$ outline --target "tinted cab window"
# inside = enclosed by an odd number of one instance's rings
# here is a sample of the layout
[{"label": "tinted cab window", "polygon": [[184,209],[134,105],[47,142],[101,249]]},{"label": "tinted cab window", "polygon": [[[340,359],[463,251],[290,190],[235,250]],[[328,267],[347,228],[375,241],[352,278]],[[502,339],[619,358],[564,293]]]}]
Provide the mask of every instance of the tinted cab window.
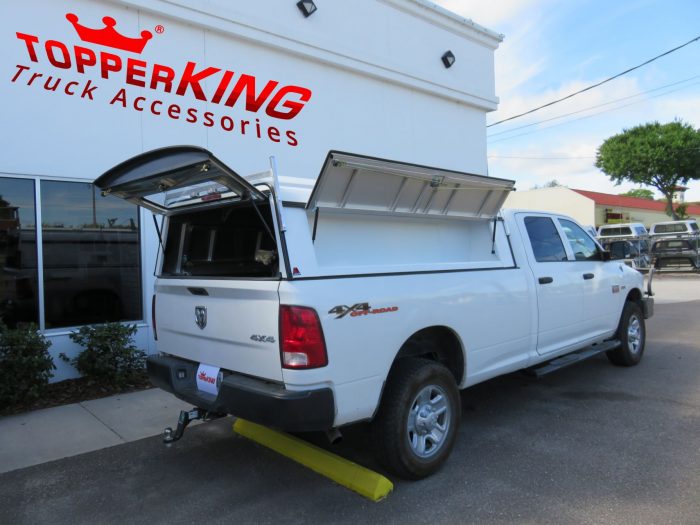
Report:
[{"label": "tinted cab window", "polygon": [[531,244],[534,255],[537,262],[558,262],[567,260],[566,252],[560,236],[552,219],[548,217],[526,217],[524,221]]}]

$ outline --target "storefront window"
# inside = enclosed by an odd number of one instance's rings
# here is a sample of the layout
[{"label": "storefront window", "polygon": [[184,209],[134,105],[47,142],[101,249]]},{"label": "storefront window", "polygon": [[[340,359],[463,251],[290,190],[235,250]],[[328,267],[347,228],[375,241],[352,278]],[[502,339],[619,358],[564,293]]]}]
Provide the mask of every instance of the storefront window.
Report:
[{"label": "storefront window", "polygon": [[8,326],[14,328],[19,323],[38,322],[38,305],[35,196],[34,182],[30,180],[7,178],[0,177],[0,319]]},{"label": "storefront window", "polygon": [[102,197],[91,183],[41,181],[42,241],[43,250],[45,322],[46,329],[114,321],[134,321],[142,318],[138,207],[113,197]]}]

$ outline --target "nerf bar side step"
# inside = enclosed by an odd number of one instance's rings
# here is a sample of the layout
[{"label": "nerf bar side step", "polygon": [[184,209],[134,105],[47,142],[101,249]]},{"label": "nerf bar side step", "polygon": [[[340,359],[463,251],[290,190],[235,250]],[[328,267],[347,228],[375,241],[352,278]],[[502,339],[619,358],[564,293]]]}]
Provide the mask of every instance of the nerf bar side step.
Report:
[{"label": "nerf bar side step", "polygon": [[583,349],[554,359],[550,361],[523,370],[527,374],[539,378],[556,371],[584,360],[606,351],[612,350],[620,346],[621,342],[618,340],[610,340]]}]

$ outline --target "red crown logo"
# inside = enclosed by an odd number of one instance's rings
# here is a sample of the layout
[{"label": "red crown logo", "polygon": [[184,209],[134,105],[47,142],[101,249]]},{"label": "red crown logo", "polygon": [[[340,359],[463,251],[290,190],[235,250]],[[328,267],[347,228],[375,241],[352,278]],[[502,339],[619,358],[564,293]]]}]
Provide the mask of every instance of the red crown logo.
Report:
[{"label": "red crown logo", "polygon": [[152,34],[145,30],[141,32],[141,38],[132,38],[124,36],[114,29],[116,22],[113,18],[106,16],[102,20],[105,25],[104,29],[93,29],[82,26],[78,22],[78,16],[72,13],[68,13],[65,18],[73,25],[81,40],[92,43],[115,48],[140,54],[143,50],[148,41],[152,38]]}]

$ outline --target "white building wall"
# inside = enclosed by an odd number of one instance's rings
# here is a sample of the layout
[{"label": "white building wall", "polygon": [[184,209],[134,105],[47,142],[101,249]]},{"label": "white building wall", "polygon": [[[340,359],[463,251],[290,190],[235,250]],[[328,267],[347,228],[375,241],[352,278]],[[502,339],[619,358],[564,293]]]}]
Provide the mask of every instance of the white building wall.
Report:
[{"label": "white building wall", "polygon": [[583,196],[566,187],[554,187],[512,192],[508,197],[504,205],[505,208],[516,208],[545,211],[564,214],[570,216],[582,224],[592,226],[596,224],[596,215],[595,204],[593,200]]},{"label": "white building wall", "polygon": [[[330,148],[479,174],[486,174],[485,112],[495,109],[493,52],[501,39],[495,34],[419,0],[360,0],[353,2],[318,2],[319,10],[305,20],[292,0],[262,0],[255,2],[230,2],[222,0],[125,0],[118,2],[78,0],[69,4],[47,0],[30,0],[0,4],[0,35],[4,52],[0,56],[0,100],[4,101],[0,119],[0,177],[91,181],[116,163],[153,148],[182,144],[203,146],[243,175],[267,169],[269,155],[277,157],[280,174],[315,179]],[[265,114],[266,103],[257,112],[245,107],[243,97],[230,107],[211,100],[226,71],[234,72],[224,100],[242,73],[256,77],[255,97],[269,81],[308,88],[312,95],[297,115],[287,120]],[[143,295],[143,315],[136,343],[152,351],[150,304],[157,241],[151,215],[141,211]],[[112,17],[120,34],[136,37],[144,30],[153,34],[140,54],[81,40],[66,14],[77,14],[79,23],[88,28],[104,28],[102,17]],[[210,67],[220,69],[201,81],[205,100],[199,100],[190,86],[177,95],[177,79],[169,94],[162,83],[150,87],[154,64],[164,65],[180,75],[190,61],[195,63],[195,73]],[[46,330],[53,343],[51,353],[74,355],[78,349],[67,339],[71,329]],[[100,74],[100,51],[116,55],[122,63],[122,70]],[[77,70],[75,45],[93,51],[98,60]],[[455,66],[446,70],[439,57],[449,49],[456,55]],[[57,360],[56,380],[75,375],[71,368]],[[17,33],[34,36],[38,41],[29,46]],[[132,83],[127,82],[126,63],[132,58]],[[276,108],[286,101],[300,102],[298,94],[285,96]],[[59,84],[55,92],[44,88],[48,79]],[[212,126],[205,124],[205,113],[211,112]]]}]

